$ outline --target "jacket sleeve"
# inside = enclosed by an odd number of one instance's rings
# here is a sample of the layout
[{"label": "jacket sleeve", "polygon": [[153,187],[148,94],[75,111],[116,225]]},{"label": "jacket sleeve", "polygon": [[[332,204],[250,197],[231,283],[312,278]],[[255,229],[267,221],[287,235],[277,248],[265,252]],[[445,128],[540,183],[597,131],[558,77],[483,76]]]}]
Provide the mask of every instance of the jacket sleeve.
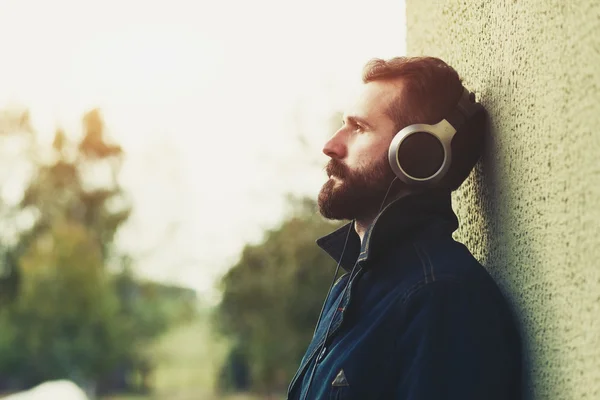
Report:
[{"label": "jacket sleeve", "polygon": [[397,354],[399,361],[397,384],[393,398],[405,400],[455,399],[466,400],[514,400],[520,398],[520,354],[518,338],[514,325],[502,302],[501,296],[493,296],[480,288],[468,288],[463,284],[452,281],[437,281],[423,286],[407,299],[403,307],[404,314],[402,332],[398,335]]}]

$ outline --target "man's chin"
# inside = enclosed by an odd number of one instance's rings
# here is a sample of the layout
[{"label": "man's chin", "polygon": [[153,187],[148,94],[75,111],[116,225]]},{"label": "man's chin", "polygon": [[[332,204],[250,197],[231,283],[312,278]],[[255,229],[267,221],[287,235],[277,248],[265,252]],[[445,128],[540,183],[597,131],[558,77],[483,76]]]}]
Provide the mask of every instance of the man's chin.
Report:
[{"label": "man's chin", "polygon": [[336,212],[332,209],[327,207],[320,204],[319,207],[319,212],[323,218],[330,220],[337,220],[339,221],[349,219],[344,217],[340,214]]},{"label": "man's chin", "polygon": [[[331,181],[325,184],[318,197],[318,206],[320,214],[326,219],[335,220],[339,220],[352,219],[348,215],[346,208],[348,205],[341,195],[339,190],[335,190]],[[334,185],[336,189],[338,185]]]}]

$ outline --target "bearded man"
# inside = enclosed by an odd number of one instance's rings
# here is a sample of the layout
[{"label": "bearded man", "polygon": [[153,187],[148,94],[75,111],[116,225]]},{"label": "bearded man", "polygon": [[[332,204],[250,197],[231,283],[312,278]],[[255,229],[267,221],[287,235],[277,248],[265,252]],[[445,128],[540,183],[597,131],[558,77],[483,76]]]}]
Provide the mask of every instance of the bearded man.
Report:
[{"label": "bearded man", "polygon": [[[451,207],[451,194],[466,179],[481,155],[487,123],[486,111],[463,86],[457,72],[440,59],[431,57],[400,57],[389,60],[372,60],[364,68],[362,89],[353,106],[344,114],[342,127],[325,143],[323,151],[330,159],[326,168],[328,179],[318,197],[319,210],[325,218],[352,221],[316,242],[339,264],[312,339],[288,390],[288,399],[426,400],[433,399],[488,400],[513,400],[521,398],[521,348],[519,335],[507,301],[490,276],[464,245],[451,238],[459,223]],[[335,282],[340,265],[346,272]]]}]

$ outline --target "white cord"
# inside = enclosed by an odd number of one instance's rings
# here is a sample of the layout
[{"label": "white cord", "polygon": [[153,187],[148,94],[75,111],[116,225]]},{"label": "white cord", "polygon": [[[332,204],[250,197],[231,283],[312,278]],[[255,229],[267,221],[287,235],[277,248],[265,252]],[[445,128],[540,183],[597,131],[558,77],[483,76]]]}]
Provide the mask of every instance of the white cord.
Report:
[{"label": "white cord", "polygon": [[382,202],[379,210],[377,214],[379,214],[383,208],[384,205],[390,191],[394,182],[398,179],[397,178],[396,176],[391,182],[389,186]]}]

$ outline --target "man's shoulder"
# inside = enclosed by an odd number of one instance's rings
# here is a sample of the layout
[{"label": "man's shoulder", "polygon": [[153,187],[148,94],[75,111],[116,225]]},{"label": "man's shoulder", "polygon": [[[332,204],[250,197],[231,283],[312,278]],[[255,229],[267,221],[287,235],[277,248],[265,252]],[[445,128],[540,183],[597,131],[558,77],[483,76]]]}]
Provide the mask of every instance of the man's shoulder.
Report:
[{"label": "man's shoulder", "polygon": [[401,297],[403,301],[422,288],[433,284],[432,290],[449,286],[457,290],[469,290],[482,289],[496,291],[497,287],[494,281],[487,271],[463,244],[450,238],[411,241],[391,252],[385,259],[386,266],[394,283],[396,290],[402,293]]},{"label": "man's shoulder", "polygon": [[422,266],[429,269],[431,281],[446,279],[463,282],[482,279],[491,279],[486,270],[473,255],[465,245],[449,237],[436,239],[415,241],[411,243],[413,250],[417,255]]},{"label": "man's shoulder", "polygon": [[497,310],[506,310],[508,306],[507,300],[496,282],[486,269],[473,255],[465,245],[452,239],[413,242],[413,247],[422,268],[427,274],[423,273],[423,279],[404,294],[404,299],[407,303],[417,297],[444,299],[445,302],[459,302],[461,298],[473,307],[481,306],[486,307],[491,307]]}]

